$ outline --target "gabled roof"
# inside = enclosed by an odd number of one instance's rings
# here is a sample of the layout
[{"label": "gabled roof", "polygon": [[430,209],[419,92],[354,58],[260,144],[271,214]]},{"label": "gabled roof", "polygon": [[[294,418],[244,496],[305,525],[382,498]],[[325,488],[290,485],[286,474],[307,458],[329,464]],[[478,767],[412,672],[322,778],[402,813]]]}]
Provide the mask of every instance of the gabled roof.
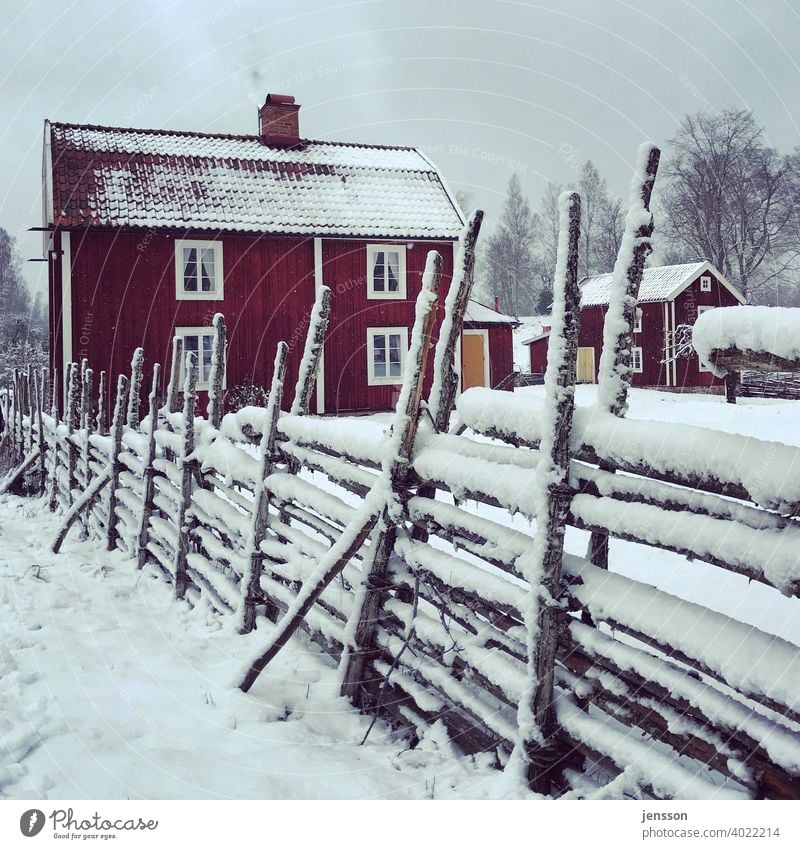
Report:
[{"label": "gabled roof", "polygon": [[126,227],[196,229],[304,235],[327,235],[384,238],[458,238],[464,219],[434,164],[414,148],[303,140],[293,149],[265,145],[259,136],[236,136],[53,123],[45,122],[45,144],[51,147],[52,174],[48,174],[53,202],[52,224],[64,227]]},{"label": "gabled roof", "polygon": [[[677,296],[702,274],[709,270],[742,304],[746,298],[708,261],[684,264],[653,267],[644,269],[638,300],[643,303],[650,302],[671,301]],[[586,278],[581,281],[581,307],[609,305],[612,277],[611,272]]]},{"label": "gabled roof", "polygon": [[465,314],[465,322],[470,323],[477,323],[484,324],[488,323],[499,324],[518,325],[519,321],[513,317],[503,314],[496,310],[482,304],[476,300],[470,299],[468,302]]}]

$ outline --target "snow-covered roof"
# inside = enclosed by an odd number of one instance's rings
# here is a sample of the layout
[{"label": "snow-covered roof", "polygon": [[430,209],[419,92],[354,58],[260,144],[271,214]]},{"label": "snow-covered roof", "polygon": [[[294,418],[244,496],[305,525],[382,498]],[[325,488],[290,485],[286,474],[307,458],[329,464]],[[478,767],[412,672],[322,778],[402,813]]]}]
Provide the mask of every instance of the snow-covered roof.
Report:
[{"label": "snow-covered roof", "polygon": [[265,145],[259,136],[242,136],[46,123],[45,134],[51,145],[53,224],[64,227],[115,226],[221,230],[247,232],[399,238],[457,238],[463,224],[462,215],[434,164],[414,148],[303,140],[292,149]]},{"label": "snow-covered roof", "polygon": [[501,313],[470,298],[465,314],[465,322],[482,323],[506,324],[517,325],[519,320]]},{"label": "snow-covered roof", "polygon": [[[693,282],[699,275],[708,271],[716,277],[743,304],[745,300],[741,293],[710,263],[706,261],[683,264],[645,268],[639,292],[639,302],[655,302],[672,300]],[[606,273],[586,278],[581,282],[581,307],[608,305],[610,298],[612,274]]]},{"label": "snow-covered roof", "polygon": [[552,325],[552,314],[546,314],[539,316],[524,316],[520,317],[521,324],[515,333],[519,339],[520,344],[527,345],[545,336],[549,335],[549,330]]}]

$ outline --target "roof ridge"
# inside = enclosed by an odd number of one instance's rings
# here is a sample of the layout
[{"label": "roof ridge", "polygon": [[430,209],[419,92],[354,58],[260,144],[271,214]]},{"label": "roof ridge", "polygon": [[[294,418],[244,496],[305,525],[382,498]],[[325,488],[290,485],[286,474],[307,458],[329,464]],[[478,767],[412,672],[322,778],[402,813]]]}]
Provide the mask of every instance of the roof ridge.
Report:
[{"label": "roof ridge", "polygon": [[[134,133],[157,136],[170,136],[211,139],[260,142],[261,137],[255,134],[239,134],[153,128],[126,127],[96,124],[48,121],[50,128],[58,127],[83,130],[111,132]],[[415,146],[407,145],[391,145],[375,143],[340,141],[335,140],[303,138],[299,143],[343,147],[412,151],[421,156],[419,151]],[[281,147],[282,150],[291,150],[292,148]],[[266,147],[276,147],[272,145],[262,145]]]}]

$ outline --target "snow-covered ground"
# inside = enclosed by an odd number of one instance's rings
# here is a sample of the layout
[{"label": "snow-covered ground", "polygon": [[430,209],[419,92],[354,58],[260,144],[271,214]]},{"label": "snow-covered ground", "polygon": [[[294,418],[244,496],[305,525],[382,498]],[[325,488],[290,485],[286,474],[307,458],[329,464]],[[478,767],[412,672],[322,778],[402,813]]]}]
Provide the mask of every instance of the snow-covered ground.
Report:
[{"label": "snow-covered ground", "polygon": [[[507,785],[486,757],[470,758],[457,755],[440,729],[434,729],[416,750],[409,750],[377,723],[364,746],[359,744],[370,724],[337,695],[332,666],[300,637],[294,638],[246,696],[233,686],[245,662],[263,642],[263,633],[242,638],[205,609],[173,601],[170,587],[151,571],[140,572],[118,551],[107,553],[99,543],[79,541],[73,531],[59,557],[48,551],[59,521],[39,501],[6,496],[0,500],[0,797],[11,798],[481,798],[502,796]],[[796,601],[723,570],[647,547],[612,540],[611,568],[800,644],[800,612]],[[717,396],[631,391],[631,418],[703,425],[800,446],[800,402],[745,400],[733,407]],[[588,535],[572,528],[567,535],[567,550],[585,554]],[[596,387],[580,386],[577,401],[586,406],[595,399]],[[519,391],[543,393],[543,386]]]},{"label": "snow-covered ground", "polygon": [[140,573],[119,551],[108,553],[99,544],[68,539],[61,556],[48,552],[59,521],[36,501],[4,496],[0,508],[0,798],[101,799],[152,798],[214,798],[263,799],[483,797],[492,793],[501,777],[490,767],[488,758],[455,757],[445,734],[436,729],[412,752],[376,724],[364,746],[358,746],[370,723],[336,695],[331,667],[300,637],[295,638],[245,696],[233,684],[245,661],[263,641],[263,633],[246,637],[231,633],[209,612],[173,601],[170,587],[151,572]]}]

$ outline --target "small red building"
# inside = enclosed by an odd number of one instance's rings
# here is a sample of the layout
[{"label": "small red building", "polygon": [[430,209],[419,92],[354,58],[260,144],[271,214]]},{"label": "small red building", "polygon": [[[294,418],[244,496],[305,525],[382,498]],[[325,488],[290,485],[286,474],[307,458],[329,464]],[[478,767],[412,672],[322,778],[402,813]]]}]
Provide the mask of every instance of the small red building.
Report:
[{"label": "small red building", "polygon": [[[87,358],[94,371],[105,370],[112,376],[127,371],[135,348],[143,347],[147,361],[169,364],[172,335],[182,335],[186,349],[199,353],[199,390],[207,388],[210,365],[212,317],[220,311],[227,324],[226,389],[248,380],[268,386],[277,341],[289,343],[286,404],[290,404],[315,293],[324,284],[332,290],[332,311],[315,400],[315,412],[389,410],[397,395],[427,252],[436,248],[443,257],[442,305],[451,279],[455,247],[465,219],[435,165],[417,149],[306,140],[299,136],[299,107],[291,96],[269,95],[259,111],[259,134],[240,136],[93,126],[45,122],[43,159],[44,215],[50,276],[51,364],[63,376],[65,364]],[[488,362],[487,385],[507,366],[501,340],[489,339],[482,352]],[[464,347],[466,357],[478,356],[470,339]],[[485,329],[479,321],[467,333]]]},{"label": "small red building", "polygon": [[[709,261],[686,264],[645,268],[641,282],[634,339],[632,385],[642,387],[697,387],[721,385],[721,381],[701,365],[696,355],[674,358],[675,330],[679,325],[693,325],[701,312],[715,307],[741,305],[746,299]],[[577,377],[579,382],[592,383],[597,381],[603,341],[603,325],[609,302],[612,276],[610,272],[581,280],[581,306]],[[531,371],[541,373],[546,367],[549,330],[526,342],[529,347]]]}]

